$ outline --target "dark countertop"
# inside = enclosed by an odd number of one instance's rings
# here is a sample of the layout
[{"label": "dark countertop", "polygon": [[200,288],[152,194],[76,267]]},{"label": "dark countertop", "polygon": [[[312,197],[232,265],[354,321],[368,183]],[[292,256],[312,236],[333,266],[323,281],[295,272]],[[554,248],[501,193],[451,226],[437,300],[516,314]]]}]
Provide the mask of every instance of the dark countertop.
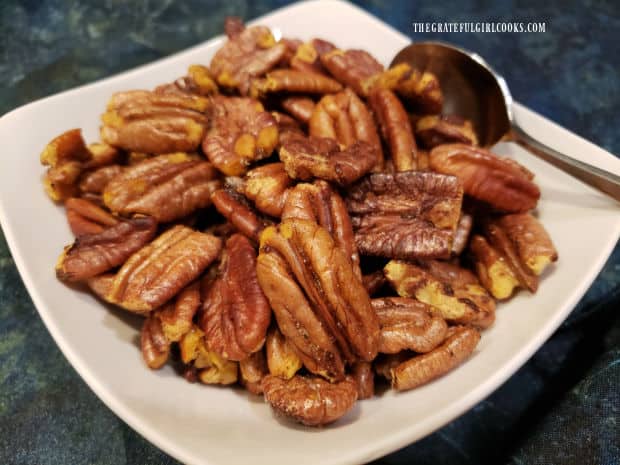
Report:
[{"label": "dark countertop", "polygon": [[[619,416],[620,404],[620,317],[620,250],[618,246],[588,293],[553,337],[502,387],[463,416],[427,438],[376,462],[382,464],[501,464],[620,464]],[[615,1],[571,0],[518,0],[442,2],[435,0],[397,3],[377,0],[355,2],[414,39],[442,39],[479,52],[507,79],[516,100],[612,152],[620,155],[620,134],[617,114],[620,107],[620,58],[617,43],[620,26],[620,3]],[[3,0],[0,5],[0,114],[38,98],[125,70],[183,49],[221,33],[224,16],[234,14],[250,19],[290,2],[275,0],[247,1],[149,0],[126,2],[111,0]],[[143,439],[98,400],[58,350],[39,317],[19,277],[3,236],[0,234],[0,464],[161,464],[178,463]],[[546,33],[475,33],[413,34],[412,22],[441,21],[546,21]]]}]

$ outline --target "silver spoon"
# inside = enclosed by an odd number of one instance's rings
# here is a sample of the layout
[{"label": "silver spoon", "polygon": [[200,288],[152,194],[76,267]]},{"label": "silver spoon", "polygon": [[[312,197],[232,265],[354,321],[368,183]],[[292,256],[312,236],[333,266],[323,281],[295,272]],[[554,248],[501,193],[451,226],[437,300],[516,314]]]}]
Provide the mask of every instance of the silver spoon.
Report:
[{"label": "silver spoon", "polygon": [[512,110],[513,100],[505,80],[477,54],[439,42],[419,42],[407,46],[396,55],[390,66],[404,62],[419,70],[432,72],[438,77],[444,96],[443,113],[459,115],[472,121],[476,130],[481,146],[490,146],[503,139],[516,142],[537,156],[597,189],[620,201],[620,177],[607,171],[572,158],[551,148],[532,137],[523,130],[515,119]]}]

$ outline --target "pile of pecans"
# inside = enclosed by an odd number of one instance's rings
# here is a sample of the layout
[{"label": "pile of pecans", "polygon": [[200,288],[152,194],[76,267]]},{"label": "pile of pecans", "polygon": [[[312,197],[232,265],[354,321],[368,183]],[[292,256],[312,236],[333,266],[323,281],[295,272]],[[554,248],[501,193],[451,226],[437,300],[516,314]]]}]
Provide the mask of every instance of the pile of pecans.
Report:
[{"label": "pile of pecans", "polygon": [[68,283],[85,283],[100,299],[145,317],[141,335],[142,356],[147,366],[157,370],[170,360],[187,380],[220,385],[238,384],[261,396],[278,412],[307,425],[323,425],[342,417],[357,400],[374,396],[375,374],[400,391],[420,386],[450,371],[473,353],[483,330],[494,322],[496,301],[510,298],[519,287],[535,293],[541,274],[558,255],[546,231],[531,213],[541,195],[531,172],[517,163],[479,147],[473,124],[454,115],[442,115],[442,92],[435,75],[400,64],[387,70],[364,50],[342,50],[325,40],[276,40],[266,26],[245,27],[239,19],[229,18],[226,23],[227,40],[208,66],[192,65],[185,76],[155,89],[114,93],[102,117],[101,142],[86,146],[79,129],[67,131],[50,142],[41,155],[46,189],[52,200],[64,203],[75,242],[65,248],[56,265],[57,278]]}]

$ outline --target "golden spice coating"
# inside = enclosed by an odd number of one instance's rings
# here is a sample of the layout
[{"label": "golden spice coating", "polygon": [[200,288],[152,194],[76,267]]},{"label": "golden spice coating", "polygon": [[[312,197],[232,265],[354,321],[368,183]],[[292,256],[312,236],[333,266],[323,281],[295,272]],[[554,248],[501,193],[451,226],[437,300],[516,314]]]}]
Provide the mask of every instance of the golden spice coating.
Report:
[{"label": "golden spice coating", "polygon": [[302,367],[302,362],[297,353],[293,345],[287,340],[275,325],[268,332],[265,344],[266,358],[269,373],[283,379],[291,379]]},{"label": "golden spice coating", "polygon": [[309,122],[316,105],[314,101],[310,97],[296,96],[290,96],[282,99],[280,103],[281,107],[290,115],[302,124],[307,125]]},{"label": "golden spice coating", "polygon": [[[443,106],[443,95],[438,78],[432,73],[425,70],[420,70],[414,69],[406,63],[401,63],[391,68],[388,72],[392,74],[391,80],[395,81],[394,91],[410,106],[419,114],[437,114],[441,113]],[[395,80],[394,76],[399,76]]]},{"label": "golden spice coating", "polygon": [[248,95],[251,79],[262,76],[280,62],[288,49],[285,44],[276,42],[269,28],[262,26],[253,26],[242,30],[229,37],[228,41],[216,52],[210,64],[210,71],[220,86],[238,89],[242,95]]},{"label": "golden spice coating", "polygon": [[487,150],[462,144],[446,144],[434,148],[430,154],[430,165],[433,170],[443,173],[457,176],[463,184],[465,193],[473,198],[485,202],[497,210],[505,212],[525,212],[536,207],[540,194],[539,188],[532,182],[533,174],[515,161],[497,156]]},{"label": "golden spice coating", "polygon": [[300,376],[295,376],[288,381],[269,374],[263,380],[263,388],[265,399],[277,413],[309,426],[318,426],[331,423],[340,418],[352,408],[357,398],[357,383],[352,379],[348,378],[336,383],[330,383],[318,377]]},{"label": "golden spice coating", "polygon": [[430,149],[442,144],[461,143],[478,146],[478,139],[471,121],[455,115],[429,115],[423,117],[418,120],[415,128],[415,136],[425,148]]},{"label": "golden spice coating", "polygon": [[208,347],[228,360],[239,361],[262,348],[271,318],[271,308],[258,282],[256,271],[256,253],[253,246],[246,237],[240,234],[234,234],[227,240],[219,270],[219,275],[212,284],[207,293],[200,322],[201,328],[205,333]]},{"label": "golden spice coating", "polygon": [[296,137],[288,140],[282,144],[279,154],[287,172],[291,178],[306,181],[315,178],[333,182],[341,186],[345,186],[354,182],[370,171],[375,165],[378,159],[377,148],[363,141],[358,141],[342,151],[334,139],[310,137],[306,138]]},{"label": "golden spice coating", "polygon": [[263,106],[259,101],[249,98],[217,96],[212,99],[213,105],[210,126],[202,145],[203,150],[207,157],[220,171],[229,176],[238,176],[244,174],[251,163],[269,156],[278,143],[278,124],[272,115],[264,110]]},{"label": "golden spice coating", "polygon": [[489,244],[485,238],[479,235],[475,235],[471,238],[469,249],[474,265],[475,270],[481,283],[494,298],[501,300],[509,298],[520,285],[520,282],[512,268],[508,263],[505,256]]},{"label": "golden spice coating", "polygon": [[134,253],[139,250],[155,236],[157,223],[152,217],[138,217],[116,223],[97,233],[80,235],[73,244],[65,248],[56,265],[56,275],[61,280],[71,282],[82,281],[105,272],[122,264]]},{"label": "golden spice coating", "polygon": [[399,100],[391,90],[385,89],[376,89],[371,92],[369,96],[369,104],[374,114],[380,128],[383,139],[388,147],[393,166],[395,171],[404,171],[417,169],[417,147],[407,113]]},{"label": "golden spice coating", "polygon": [[257,395],[262,394],[262,380],[269,372],[267,367],[267,363],[264,349],[253,353],[243,360],[239,362],[239,379],[242,385],[250,392]]},{"label": "golden spice coating", "polygon": [[446,337],[448,326],[443,318],[434,314],[429,306],[414,299],[394,297],[387,297],[371,300],[372,306],[378,317],[381,329],[379,352],[389,354],[399,353],[403,350],[412,350],[419,353],[429,352],[439,345]]},{"label": "golden spice coating", "polygon": [[255,242],[258,242],[258,236],[264,227],[263,223],[247,204],[243,196],[236,192],[230,189],[221,189],[213,193],[212,200],[215,207],[237,230]]},{"label": "golden spice coating", "polygon": [[221,248],[221,240],[214,236],[198,232],[184,226],[178,225],[169,229],[152,242],[135,253],[124,263],[116,274],[104,274],[89,279],[88,284],[95,293],[104,300],[136,313],[147,313],[169,301],[180,290],[198,277],[218,256]]},{"label": "golden spice coating", "polygon": [[65,203],[67,218],[70,227],[76,238],[86,234],[97,234],[102,232],[106,229],[117,224],[120,220],[92,202],[85,199],[75,198],[69,198]]},{"label": "golden spice coating", "polygon": [[465,326],[458,326],[450,328],[448,337],[444,343],[429,353],[416,356],[400,364],[391,370],[392,387],[398,391],[409,390],[429,382],[443,375],[457,367],[472,354],[480,339],[480,334],[476,329]]},{"label": "golden spice coating", "polygon": [[214,78],[207,67],[199,64],[195,64],[189,66],[186,76],[181,77],[177,79],[172,83],[161,85],[156,88],[155,93],[162,94],[178,95],[182,96],[187,95],[193,95],[206,97],[212,95],[217,94],[219,90]]},{"label": "golden spice coating", "polygon": [[325,94],[334,93],[339,91],[343,88],[338,82],[331,78],[320,74],[307,73],[290,69],[277,69],[267,74],[265,78],[261,79],[253,79],[251,86],[250,95],[256,99],[267,94],[284,92],[291,93],[318,94]]},{"label": "golden spice coating", "polygon": [[457,178],[434,173],[424,173],[410,171],[398,173],[374,173],[362,180],[350,189],[346,200],[354,228],[356,244],[361,254],[407,259],[418,258],[449,258],[452,248],[452,244],[460,213],[463,192]]},{"label": "golden spice coating", "polygon": [[177,94],[179,95],[164,94],[142,90],[113,93],[102,118],[101,139],[109,145],[129,151],[157,154],[195,151],[200,145],[206,131],[207,117],[205,113],[209,105],[208,99],[198,96]]},{"label": "golden spice coating", "polygon": [[245,181],[242,188],[242,192],[247,198],[253,202],[257,209],[261,212],[274,217],[280,217],[288,196],[289,188],[293,182],[286,172],[283,163],[272,163],[252,169],[245,175]]},{"label": "golden spice coating", "polygon": [[293,57],[290,59],[290,67],[299,71],[323,74],[329,74],[321,62],[321,56],[332,51],[336,48],[331,42],[316,38],[308,42],[303,43],[298,46]]},{"label": "golden spice coating", "polygon": [[337,80],[345,86],[350,87],[360,96],[366,96],[368,92],[368,83],[371,78],[384,70],[384,67],[373,57],[367,51],[354,49],[345,51],[338,48],[320,56],[321,63],[330,73]]},{"label": "golden spice coating", "polygon": [[186,216],[201,208],[209,207],[211,195],[221,184],[217,177],[218,173],[211,164],[184,153],[177,153],[151,158],[127,168],[107,184],[103,193],[103,200],[106,206],[116,213],[127,215],[136,213],[153,216],[160,222],[169,222]]},{"label": "golden spice coating", "polygon": [[354,363],[351,369],[351,376],[357,385],[358,399],[361,400],[371,398],[374,396],[374,371],[370,362],[363,361],[359,361]]},{"label": "golden spice coating", "polygon": [[445,262],[429,261],[416,265],[401,261],[393,260],[388,263],[384,269],[387,279],[401,297],[414,298],[430,306],[433,312],[451,323],[458,324],[470,324],[481,328],[485,328],[491,325],[495,318],[495,302],[487,292],[480,284],[474,274],[467,270]]}]

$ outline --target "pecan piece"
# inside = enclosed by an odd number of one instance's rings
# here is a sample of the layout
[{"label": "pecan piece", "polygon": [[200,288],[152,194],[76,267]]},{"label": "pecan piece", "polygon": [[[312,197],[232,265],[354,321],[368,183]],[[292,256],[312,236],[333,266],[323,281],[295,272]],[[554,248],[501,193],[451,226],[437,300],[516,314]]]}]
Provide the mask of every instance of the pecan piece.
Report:
[{"label": "pecan piece", "polygon": [[195,231],[185,226],[178,225],[169,229],[152,242],[135,253],[128,259],[116,274],[104,274],[89,279],[88,284],[94,292],[104,300],[136,313],[147,313],[167,302],[183,288],[200,275],[217,257],[221,248],[221,240],[217,237]]},{"label": "pecan piece", "polygon": [[353,183],[371,170],[378,161],[377,148],[365,142],[358,141],[341,151],[338,144],[334,139],[310,137],[308,138],[292,138],[283,143],[280,149],[280,159],[284,164],[286,170],[290,177],[295,179],[306,180],[317,178],[333,182],[343,186]]},{"label": "pecan piece", "polygon": [[339,91],[343,88],[337,81],[321,74],[307,73],[290,69],[278,69],[267,74],[265,78],[252,80],[250,96],[257,98],[262,97],[268,94],[285,92],[290,93],[321,94],[325,94],[334,93]]},{"label": "pecan piece", "polygon": [[302,124],[308,124],[315,108],[315,103],[310,97],[290,96],[281,100],[280,104],[284,110]]},{"label": "pecan piece", "polygon": [[207,119],[205,112],[210,104],[206,98],[190,95],[172,95],[140,90],[115,93],[111,98],[106,111],[102,116],[101,136],[103,141],[110,145],[129,151],[160,154],[164,153],[196,151],[205,134]]},{"label": "pecan piece", "polygon": [[215,207],[238,231],[254,241],[258,243],[258,237],[264,226],[262,222],[247,204],[244,197],[231,189],[220,189],[213,193],[212,200]]},{"label": "pecan piece", "polygon": [[240,234],[234,234],[227,240],[219,270],[219,274],[208,291],[204,304],[201,319],[201,328],[205,333],[208,347],[228,360],[239,361],[262,348],[271,317],[271,309],[257,279],[256,272],[256,253],[252,245],[246,237]]},{"label": "pecan piece", "polygon": [[302,362],[294,348],[282,334],[277,327],[273,327],[268,333],[265,345],[268,369],[270,374],[285,379],[290,379],[302,368]]},{"label": "pecan piece", "polygon": [[375,170],[381,170],[383,165],[383,157],[378,133],[371,114],[366,106],[351,89],[347,88],[338,94],[324,96],[315,107],[309,122],[309,136],[333,138],[344,148],[349,147],[357,141],[363,141],[375,146],[379,157],[375,165]]},{"label": "pecan piece", "polygon": [[79,190],[81,194],[94,194],[98,195],[102,194],[105,188],[110,181],[123,172],[124,167],[114,164],[112,165],[104,166],[83,174],[80,179],[79,186]]},{"label": "pecan piece", "polygon": [[74,235],[77,237],[87,234],[97,234],[102,232],[107,228],[117,224],[119,220],[108,212],[88,200],[76,198],[69,198],[65,204],[68,223]]},{"label": "pecan piece", "polygon": [[202,65],[195,64],[189,66],[187,75],[180,78],[169,84],[165,84],[156,88],[155,92],[159,94],[183,95],[210,96],[218,93],[218,88],[216,83],[208,68]]},{"label": "pecan piece", "polygon": [[378,317],[381,328],[381,334],[379,346],[379,353],[393,354],[408,349],[420,353],[429,352],[439,345],[445,338],[448,328],[444,319],[434,314],[428,305],[413,299],[405,298],[390,297],[371,300],[372,306]]},{"label": "pecan piece", "polygon": [[200,305],[200,290],[197,282],[188,286],[177,295],[175,299],[150,314],[144,321],[141,332],[141,350],[143,358],[148,367],[154,369],[160,368],[167,362],[170,352],[170,347],[173,342],[177,342],[192,328],[192,320]]},{"label": "pecan piece", "polygon": [[283,163],[271,163],[251,170],[246,174],[245,181],[243,185],[242,192],[248,199],[252,201],[258,210],[268,215],[275,217],[280,217],[289,192],[289,188],[292,184],[292,180],[285,171]]},{"label": "pecan piece", "polygon": [[355,381],[348,378],[333,384],[317,377],[295,376],[289,380],[284,380],[273,375],[269,375],[264,378],[262,383],[265,398],[276,412],[308,426],[319,426],[334,422],[348,412],[353,406],[357,398],[357,385]]},{"label": "pecan piece", "polygon": [[182,363],[189,364],[193,372],[195,370],[195,377],[205,384],[218,384],[227,385],[235,383],[238,378],[238,363],[231,361],[225,359],[215,352],[209,350],[203,332],[194,324],[191,329],[183,335],[179,342]]},{"label": "pecan piece", "polygon": [[306,136],[305,132],[303,131],[299,122],[290,116],[284,113],[273,111],[272,115],[276,121],[278,126],[279,138],[277,149],[279,150],[282,145],[291,139],[298,138],[305,138]]},{"label": "pecan piece", "polygon": [[291,68],[304,72],[310,72],[322,74],[327,74],[327,71],[321,62],[321,56],[332,51],[336,48],[331,42],[316,38],[308,42],[303,43],[298,46],[296,50],[295,55],[291,58],[290,63]]},{"label": "pecan piece", "polygon": [[278,143],[278,126],[275,119],[270,113],[265,111],[261,103],[256,100],[248,98],[218,96],[213,98],[213,109],[210,127],[202,144],[203,151],[211,162],[223,173],[230,176],[237,176],[246,172],[248,165],[254,161],[262,159],[270,155]]},{"label": "pecan piece", "polygon": [[464,326],[457,326],[450,329],[450,334],[444,343],[429,353],[417,356],[400,364],[391,370],[392,387],[398,391],[409,390],[431,381],[445,374],[458,366],[472,354],[480,339],[480,334],[476,329]]},{"label": "pecan piece", "polygon": [[458,222],[456,229],[453,243],[452,248],[452,255],[460,255],[466,247],[473,225],[473,217],[470,215],[465,213],[461,213]]},{"label": "pecan piece", "polygon": [[384,274],[382,270],[378,270],[376,271],[362,276],[362,281],[365,288],[370,296],[372,296],[380,290],[387,281]]},{"label": "pecan piece", "polygon": [[137,213],[153,216],[160,222],[167,222],[184,217],[201,208],[209,206],[211,195],[219,186],[220,182],[217,178],[217,172],[211,164],[182,153],[160,155],[127,168],[108,183],[103,193],[103,200],[106,206],[116,213],[127,215]]},{"label": "pecan piece", "polygon": [[[264,26],[254,26],[242,30],[229,37],[228,41],[216,52],[210,64],[210,70],[219,85],[230,88],[238,88],[242,95],[248,94],[250,83],[252,78],[261,76],[274,67],[281,61],[287,50],[286,44],[276,42],[270,30]],[[236,31],[240,30],[237,26]]]},{"label": "pecan piece", "polygon": [[532,182],[533,174],[513,160],[499,157],[484,149],[461,144],[446,144],[434,148],[430,154],[430,165],[432,169],[439,172],[456,176],[462,181],[465,193],[475,199],[483,201],[499,211],[510,212],[524,212],[535,208],[540,195],[540,189]]},{"label": "pecan piece", "polygon": [[65,248],[58,260],[56,267],[56,275],[61,280],[70,282],[81,281],[96,276],[122,264],[134,253],[139,250],[155,236],[157,224],[153,217],[138,217],[133,219],[119,222],[97,233],[80,235],[73,244]]},{"label": "pecan piece", "polygon": [[360,361],[353,364],[351,376],[355,381],[357,385],[358,399],[361,400],[371,398],[374,396],[374,373],[370,362]]},{"label": "pecan piece", "polygon": [[462,188],[457,178],[434,173],[425,173],[409,171],[398,173],[374,173],[362,180],[351,188],[346,199],[348,210],[352,217],[357,247],[362,255],[376,255],[394,258],[410,259],[416,257],[435,258],[448,258],[451,252],[454,235],[459,217],[463,195]]},{"label": "pecan piece", "polygon": [[374,113],[381,131],[382,136],[388,147],[393,166],[396,171],[416,170],[417,166],[417,148],[408,116],[404,108],[394,93],[387,89],[376,89],[370,93],[369,100],[369,104]]},{"label": "pecan piece", "polygon": [[455,115],[430,115],[421,118],[417,122],[415,132],[416,138],[429,150],[439,145],[453,143],[461,143],[476,146],[478,145],[478,139],[471,121]]},{"label": "pecan piece", "polygon": [[368,91],[368,83],[370,78],[382,72],[385,68],[374,57],[364,50],[345,50],[336,49],[320,56],[321,63],[336,79],[344,85],[352,88],[358,95],[363,96],[367,95]]},{"label": "pecan piece", "polygon": [[406,63],[400,63],[386,72],[388,74],[387,81],[395,83],[393,89],[411,106],[420,114],[437,114],[441,113],[443,105],[443,95],[437,76],[429,71],[414,69]]},{"label": "pecan piece", "polygon": [[250,392],[257,395],[262,394],[262,380],[269,372],[267,368],[267,363],[264,350],[261,350],[253,353],[243,360],[239,361],[239,370],[240,380],[244,387]]},{"label": "pecan piece", "polygon": [[495,316],[495,302],[471,272],[451,264],[437,261],[430,261],[423,263],[419,266],[405,262],[393,260],[386,265],[384,270],[389,281],[401,297],[414,298],[430,306],[431,310],[451,323],[460,324],[472,324],[484,329],[493,323]]},{"label": "pecan piece", "polygon": [[474,235],[471,240],[469,249],[473,260],[475,269],[479,279],[482,284],[492,296],[499,300],[507,299],[511,296],[516,288],[520,286],[520,282],[512,268],[508,263],[505,256],[489,244],[485,238],[479,235]]}]

